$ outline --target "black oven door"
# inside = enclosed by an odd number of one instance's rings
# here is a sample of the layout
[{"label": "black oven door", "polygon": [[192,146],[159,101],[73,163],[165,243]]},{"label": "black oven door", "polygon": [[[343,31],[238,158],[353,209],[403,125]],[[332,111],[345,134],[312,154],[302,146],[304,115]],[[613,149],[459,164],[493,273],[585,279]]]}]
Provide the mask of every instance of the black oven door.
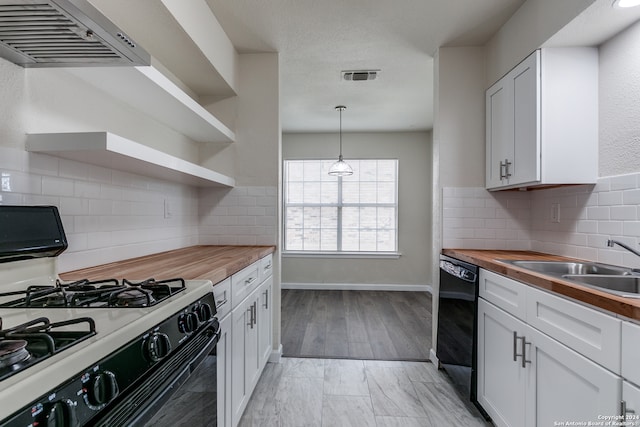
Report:
[{"label": "black oven door", "polygon": [[202,426],[213,427],[217,426],[217,408],[216,347],[219,336],[219,326],[217,320],[210,326],[199,331],[177,351],[172,353],[166,358],[152,371],[138,381],[100,414],[98,419],[92,421],[89,425],[102,427],[125,426],[182,426],[197,427]]},{"label": "black oven door", "polygon": [[201,427],[217,426],[217,384],[216,371],[217,358],[215,354],[206,356],[201,364],[193,371],[183,384],[172,384],[169,399],[162,403],[159,409],[145,425],[157,427],[173,427],[180,426]]}]

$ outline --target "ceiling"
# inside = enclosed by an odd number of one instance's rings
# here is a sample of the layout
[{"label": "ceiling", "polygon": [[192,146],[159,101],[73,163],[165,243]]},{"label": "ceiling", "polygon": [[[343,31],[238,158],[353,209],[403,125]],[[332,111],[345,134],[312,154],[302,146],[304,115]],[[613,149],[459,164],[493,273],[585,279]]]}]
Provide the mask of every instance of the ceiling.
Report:
[{"label": "ceiling", "polygon": [[[433,124],[433,57],[439,46],[483,46],[525,1],[523,0],[270,0],[205,0],[239,53],[278,52],[280,69],[281,119],[283,132],[336,132],[338,125],[338,114],[333,107],[344,104],[343,131],[414,131],[431,129]],[[217,99],[233,96],[233,91],[212,67],[211,63],[176,23],[169,11],[157,0],[90,0],[174,74],[198,97]],[[548,42],[548,46],[577,45],[597,45],[640,18],[640,7],[626,10],[611,7],[611,0],[595,0],[592,5]],[[379,70],[376,80],[349,82],[341,78],[342,70]]]},{"label": "ceiling", "polygon": [[[343,113],[343,130],[348,131],[406,131],[431,129],[433,125],[433,56],[440,45],[483,45],[525,0],[397,0],[268,0],[206,0],[239,53],[263,52],[279,52],[281,79],[281,117],[283,132],[310,132],[337,131],[338,114],[333,107],[342,104],[348,107]],[[342,80],[341,70],[381,70],[375,80],[351,82]]]}]

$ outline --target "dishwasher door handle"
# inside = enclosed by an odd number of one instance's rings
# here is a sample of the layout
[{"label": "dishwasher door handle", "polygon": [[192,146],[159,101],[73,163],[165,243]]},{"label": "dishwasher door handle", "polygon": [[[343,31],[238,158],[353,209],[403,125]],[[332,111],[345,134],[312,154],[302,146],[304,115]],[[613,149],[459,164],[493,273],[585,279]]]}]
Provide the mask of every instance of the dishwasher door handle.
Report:
[{"label": "dishwasher door handle", "polygon": [[440,260],[440,269],[445,272],[455,277],[470,283],[476,284],[477,275],[476,273],[465,268],[461,266],[457,265],[445,260]]}]

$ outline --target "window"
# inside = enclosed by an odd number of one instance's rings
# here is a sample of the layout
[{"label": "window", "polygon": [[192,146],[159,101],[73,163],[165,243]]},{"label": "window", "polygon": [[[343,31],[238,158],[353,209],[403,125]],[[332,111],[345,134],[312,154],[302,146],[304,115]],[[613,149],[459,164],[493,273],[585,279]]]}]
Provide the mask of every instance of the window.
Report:
[{"label": "window", "polygon": [[336,177],[328,175],[328,170],[335,160],[285,160],[284,165],[284,241],[285,251],[359,253],[397,252],[397,186],[398,160],[369,159],[355,160],[349,159],[348,163],[353,167],[354,174],[347,177]]}]

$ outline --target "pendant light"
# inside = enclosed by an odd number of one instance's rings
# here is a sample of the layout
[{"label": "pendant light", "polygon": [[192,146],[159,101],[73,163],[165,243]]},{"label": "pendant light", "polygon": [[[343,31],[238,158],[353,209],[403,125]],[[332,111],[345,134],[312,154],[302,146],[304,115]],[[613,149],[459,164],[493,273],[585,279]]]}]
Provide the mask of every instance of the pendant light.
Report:
[{"label": "pendant light", "polygon": [[342,149],[342,111],[346,109],[346,106],[339,105],[334,108],[339,111],[340,121],[339,135],[340,147],[340,151],[338,161],[333,164],[330,168],[328,174],[334,176],[348,176],[353,174],[352,168],[343,160]]},{"label": "pendant light", "polygon": [[633,7],[638,6],[640,5],[640,0],[614,0],[613,5],[614,7],[625,8]]}]

